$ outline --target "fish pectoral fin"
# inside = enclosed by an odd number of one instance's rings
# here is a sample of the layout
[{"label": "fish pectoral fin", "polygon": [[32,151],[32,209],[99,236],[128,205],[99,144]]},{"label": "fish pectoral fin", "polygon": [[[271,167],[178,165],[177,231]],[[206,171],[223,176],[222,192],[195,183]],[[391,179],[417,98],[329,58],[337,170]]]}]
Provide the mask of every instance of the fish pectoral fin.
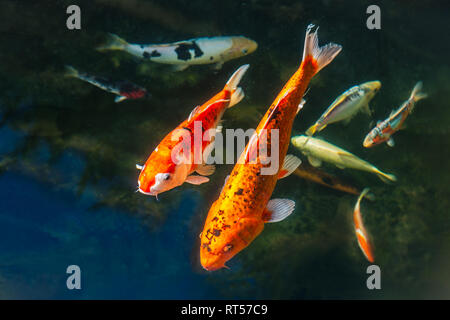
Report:
[{"label": "fish pectoral fin", "polygon": [[321,166],[322,162],[320,159],[315,158],[311,156],[309,156],[307,157],[309,162],[312,166],[317,167]]},{"label": "fish pectoral fin", "polygon": [[271,199],[268,203],[263,214],[263,221],[266,223],[272,223],[281,221],[285,219],[294,211],[295,207],[295,202],[291,200],[287,199]]},{"label": "fish pectoral fin", "polygon": [[348,119],[347,117],[344,121],[343,119],[343,124],[346,125],[348,125],[350,122],[352,118],[350,116]]},{"label": "fish pectoral fin", "polygon": [[172,66],[172,71],[174,72],[178,72],[186,70],[190,65],[188,64],[177,64]]},{"label": "fish pectoral fin", "polygon": [[391,136],[387,141],[387,145],[390,147],[394,147],[395,146],[395,142],[393,138]]},{"label": "fish pectoral fin", "polygon": [[204,183],[209,182],[209,178],[203,176],[195,175],[191,175],[186,178],[185,182],[195,185],[199,185]]},{"label": "fish pectoral fin", "polygon": [[212,175],[215,171],[215,165],[209,164],[202,164],[198,165],[195,171],[199,174],[203,176],[207,176]]},{"label": "fish pectoral fin", "polygon": [[283,164],[283,165],[279,173],[278,179],[281,179],[286,177],[293,173],[298,167],[302,163],[301,159],[293,155],[289,154],[285,157]]},{"label": "fish pectoral fin", "polygon": [[369,105],[370,104],[366,104],[363,108],[364,111],[370,116],[374,115],[373,114],[373,113]]},{"label": "fish pectoral fin", "polygon": [[127,97],[123,96],[117,96],[114,101],[115,103],[119,103],[127,99]]}]

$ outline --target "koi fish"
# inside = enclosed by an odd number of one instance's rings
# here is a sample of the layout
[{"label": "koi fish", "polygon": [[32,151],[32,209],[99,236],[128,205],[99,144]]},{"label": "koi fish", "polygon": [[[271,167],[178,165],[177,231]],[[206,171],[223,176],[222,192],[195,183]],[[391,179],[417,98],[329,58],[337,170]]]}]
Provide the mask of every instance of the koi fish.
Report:
[{"label": "koi fish", "polygon": [[216,69],[220,69],[224,62],[247,55],[253,52],[257,49],[257,42],[242,36],[232,36],[210,37],[197,38],[173,43],[163,44],[130,44],[125,40],[114,34],[109,34],[108,42],[103,46],[96,48],[100,51],[113,50],[121,50],[137,57],[159,63],[175,65],[175,70],[180,71],[184,70],[192,65],[212,64],[216,64]]},{"label": "koi fish", "polygon": [[[332,61],[341,50],[341,46],[331,43],[322,47],[318,46],[317,30],[312,33],[313,25],[307,27],[302,63],[298,69],[286,84],[264,116],[226,181],[218,199],[211,206],[201,234],[200,261],[204,269],[211,271],[226,267],[225,263],[251,243],[263,231],[265,223],[282,221],[293,212],[295,205],[294,201],[286,199],[270,199],[278,179],[288,176],[300,165],[301,160],[294,156],[286,155],[294,119],[302,104],[302,98],[312,77]],[[277,166],[274,174],[262,174],[263,169],[267,169],[267,164],[263,165],[266,159],[261,153],[256,156],[254,162],[251,156],[256,148],[262,142],[263,148],[272,150],[272,144],[276,145],[276,151],[271,153],[278,155],[279,163],[284,163],[281,168]],[[273,142],[271,136],[279,132],[279,139]]]},{"label": "koi fish", "polygon": [[358,198],[357,202],[355,206],[353,215],[354,225],[356,235],[359,246],[362,251],[369,262],[374,263],[374,258],[373,247],[371,243],[370,238],[363,224],[363,221],[361,216],[360,205],[362,198],[368,194],[369,190],[368,188],[365,188]]},{"label": "koi fish", "polygon": [[306,155],[310,164],[318,168],[322,163],[322,161],[330,163],[341,169],[348,168],[375,173],[383,182],[396,181],[396,177],[394,175],[385,173],[381,171],[373,165],[359,158],[351,153],[332,144],[324,140],[303,135],[296,136],[291,139],[293,145],[299,149],[302,153]]},{"label": "koi fish", "polygon": [[325,128],[329,124],[341,121],[348,123],[354,115],[356,115],[363,108],[371,116],[371,111],[369,105],[370,100],[372,99],[379,90],[381,86],[381,82],[377,81],[371,81],[358,85],[354,86],[346,91],[337,98],[334,101],[320,117],[315,124],[306,131],[306,134],[311,136]]},{"label": "koi fish", "polygon": [[420,92],[422,88],[422,82],[419,81],[415,86],[408,100],[403,103],[399,109],[392,111],[388,118],[383,121],[379,121],[377,124],[364,139],[363,146],[367,148],[381,143],[386,142],[388,146],[393,147],[395,143],[392,137],[393,134],[401,129],[406,119],[412,112],[416,103],[420,100],[426,98],[427,94]]},{"label": "koi fish", "polygon": [[134,99],[147,98],[151,96],[146,89],[136,85],[128,81],[121,81],[115,82],[105,78],[91,75],[84,73],[80,72],[71,66],[66,66],[66,76],[80,79],[108,92],[116,94],[115,102],[118,103],[127,99]]},{"label": "koi fish", "polygon": [[[360,195],[360,190],[357,188],[343,181],[337,177],[328,173],[318,169],[304,162],[294,171],[294,174],[302,178],[333,189],[343,192],[356,195]],[[373,200],[374,198],[373,194],[367,194],[366,198]]]},{"label": "koi fish", "polygon": [[[213,139],[213,137],[205,138],[203,133],[211,129],[217,129],[219,123],[226,109],[230,108],[240,102],[244,97],[243,91],[238,85],[243,76],[249,67],[248,64],[240,67],[230,78],[222,91],[221,91],[201,106],[194,108],[187,120],[183,121],[179,126],[166,136],[151,154],[146,162],[144,166],[137,165],[137,169],[141,170],[138,180],[138,191],[144,194],[155,196],[161,193],[169,190],[181,185],[185,182],[196,185],[208,182],[209,178],[205,177],[214,173],[215,165],[203,163],[195,164],[195,148],[189,148],[190,154],[184,154],[184,149],[177,150],[177,146],[183,143],[187,136],[189,141],[191,141],[197,126],[202,132],[203,141],[201,143],[201,148],[202,154],[207,154],[212,150],[214,141],[207,141]],[[200,175],[194,175],[195,171]]]}]

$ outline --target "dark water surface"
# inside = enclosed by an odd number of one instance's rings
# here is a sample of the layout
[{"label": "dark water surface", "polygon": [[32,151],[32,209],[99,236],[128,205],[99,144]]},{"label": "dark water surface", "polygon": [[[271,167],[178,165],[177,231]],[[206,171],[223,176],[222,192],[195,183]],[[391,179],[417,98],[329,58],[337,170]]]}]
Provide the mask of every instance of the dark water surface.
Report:
[{"label": "dark water surface", "polygon": [[[365,25],[369,1],[204,1],[196,0],[146,1],[142,0],[48,1],[0,0],[0,298],[72,298],[175,299],[190,298],[347,299],[450,298],[450,127],[449,6],[446,1],[391,1],[381,4],[382,30],[368,30]],[[233,71],[246,62],[252,65],[241,83],[247,98],[224,115],[224,128],[254,128],[300,61],[305,29],[310,22],[320,26],[319,36],[321,44],[332,41],[343,45],[343,52],[312,81],[305,107],[294,122],[294,134],[302,134],[338,95],[355,84],[380,79],[383,87],[371,103],[374,119],[358,114],[349,125],[333,124],[319,135],[398,177],[396,184],[384,184],[374,175],[324,165],[323,169],[361,187],[370,186],[377,201],[364,201],[362,207],[366,224],[374,239],[376,260],[382,271],[382,291],[369,291],[366,287],[367,262],[356,244],[352,223],[352,209],[357,197],[331,190],[293,176],[279,182],[272,197],[296,200],[296,213],[283,222],[266,226],[264,232],[246,249],[229,262],[231,269],[208,273],[199,266],[199,235],[208,210],[233,166],[220,164],[210,182],[200,186],[184,185],[161,195],[159,201],[135,192],[138,173],[134,164],[143,163],[162,138],[188,116],[191,110],[220,90]],[[219,72],[208,66],[198,66],[174,73],[169,67],[151,62],[141,62],[122,52],[101,53],[93,49],[103,42],[108,31],[137,43],[163,43],[203,36],[244,35],[258,42],[258,50],[249,56],[227,62]],[[372,120],[382,120],[408,97],[415,83],[422,79],[428,98],[419,102],[405,129],[395,135],[396,147],[382,145],[368,150],[361,146]],[[130,80],[149,89],[153,98],[114,104],[114,96],[83,82],[63,77],[66,63],[98,75]],[[78,3],[82,12],[82,31],[69,31],[66,27],[66,7]],[[66,290],[66,268],[73,263],[82,269],[82,291]]]}]

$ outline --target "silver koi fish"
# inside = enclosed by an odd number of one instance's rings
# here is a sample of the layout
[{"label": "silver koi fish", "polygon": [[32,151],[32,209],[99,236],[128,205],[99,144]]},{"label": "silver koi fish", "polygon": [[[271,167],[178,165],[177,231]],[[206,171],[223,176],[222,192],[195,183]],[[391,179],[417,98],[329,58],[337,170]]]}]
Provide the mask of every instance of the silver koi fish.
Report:
[{"label": "silver koi fish", "polygon": [[363,107],[370,116],[371,112],[368,104],[381,87],[381,82],[377,81],[371,81],[358,85],[354,86],[346,91],[337,98],[334,101],[320,117],[315,124],[306,131],[306,134],[311,136],[325,128],[329,124],[341,121],[349,122],[353,116],[357,114]]},{"label": "silver koi fish", "polygon": [[375,173],[383,182],[394,181],[398,180],[394,175],[385,173],[383,172],[373,165],[363,160],[349,152],[334,145],[324,140],[303,135],[296,136],[291,139],[292,144],[308,157],[310,164],[316,167],[321,165],[322,161],[330,163],[341,169],[348,168]]}]

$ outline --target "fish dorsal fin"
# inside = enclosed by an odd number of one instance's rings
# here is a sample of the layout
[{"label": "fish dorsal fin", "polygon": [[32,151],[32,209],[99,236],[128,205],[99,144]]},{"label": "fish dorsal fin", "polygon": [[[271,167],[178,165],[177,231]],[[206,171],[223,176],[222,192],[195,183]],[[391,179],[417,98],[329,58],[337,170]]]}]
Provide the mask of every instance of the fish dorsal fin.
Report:
[{"label": "fish dorsal fin", "polygon": [[279,172],[279,176],[278,179],[281,179],[286,177],[293,173],[296,168],[302,163],[301,159],[293,155],[289,154],[285,157],[283,164],[283,166]]},{"label": "fish dorsal fin", "polygon": [[268,203],[263,214],[263,221],[266,223],[272,223],[281,221],[288,217],[295,209],[295,202],[291,200],[287,199],[271,199]]},{"label": "fish dorsal fin", "polygon": [[188,120],[189,121],[192,119],[195,114],[199,111],[200,107],[201,106],[196,106],[191,112],[189,115]]},{"label": "fish dorsal fin", "polygon": [[230,175],[227,175],[224,181],[224,185],[222,187],[221,192],[222,192],[229,179]]},{"label": "fish dorsal fin", "polygon": [[297,108],[296,115],[301,111],[299,110],[302,110],[306,102],[305,98],[304,100],[303,98]]},{"label": "fish dorsal fin", "polygon": [[220,99],[211,103],[204,108],[203,108],[200,106],[195,107],[192,111],[188,118],[188,121],[191,121],[193,118],[195,116],[201,113],[201,112],[205,112],[211,107],[216,104],[227,104],[227,107],[230,102],[230,99]]},{"label": "fish dorsal fin", "polygon": [[322,162],[321,160],[311,156],[309,156],[307,157],[309,162],[312,166],[317,167],[321,166]]}]

